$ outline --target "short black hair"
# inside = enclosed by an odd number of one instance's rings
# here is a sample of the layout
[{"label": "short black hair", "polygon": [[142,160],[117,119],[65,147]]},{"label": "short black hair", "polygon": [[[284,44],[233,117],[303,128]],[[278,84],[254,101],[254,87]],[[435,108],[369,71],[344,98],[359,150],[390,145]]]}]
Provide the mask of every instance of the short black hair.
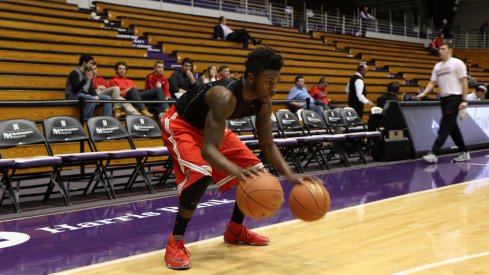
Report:
[{"label": "short black hair", "polygon": [[266,70],[271,70],[280,71],[283,65],[283,59],[281,55],[274,49],[270,47],[259,47],[250,52],[245,63],[245,79],[249,73],[253,74],[256,77],[260,73]]},{"label": "short black hair", "polygon": [[182,60],[181,65],[184,65],[186,63],[190,63],[193,67],[193,60],[190,58],[186,57]]},{"label": "short black hair", "polygon": [[447,41],[446,41],[442,43],[441,46],[445,45],[449,48],[447,49],[452,49],[453,48],[453,44]]},{"label": "short black hair", "polygon": [[297,75],[294,80],[294,83],[297,83],[298,80],[302,78],[303,79],[305,78],[301,75]]},{"label": "short black hair", "polygon": [[389,92],[398,94],[397,93],[399,92],[400,86],[398,82],[390,82],[387,86],[388,93]]},{"label": "short black hair", "polygon": [[220,16],[218,19],[219,24],[220,23],[225,19],[227,19],[223,16]]},{"label": "short black hair", "polygon": [[94,60],[93,56],[88,54],[82,54],[79,59],[79,61],[78,65],[80,66],[85,63],[87,63],[92,60]]},{"label": "short black hair", "polygon": [[126,67],[126,71],[127,69],[127,63],[124,61],[120,61],[116,63],[115,62],[114,69],[117,73],[117,71],[119,66],[122,65]]}]

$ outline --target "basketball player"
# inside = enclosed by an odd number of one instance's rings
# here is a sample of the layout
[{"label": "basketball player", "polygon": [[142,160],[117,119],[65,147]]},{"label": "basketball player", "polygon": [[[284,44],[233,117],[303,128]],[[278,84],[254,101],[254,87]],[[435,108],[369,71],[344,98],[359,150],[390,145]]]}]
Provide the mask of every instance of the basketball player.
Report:
[{"label": "basketball player", "polygon": [[466,149],[463,137],[457,123],[457,118],[459,111],[467,108],[467,101],[466,97],[468,92],[467,71],[465,64],[459,59],[452,57],[453,53],[453,48],[450,42],[445,42],[440,46],[439,55],[442,61],[436,64],[433,70],[431,79],[424,91],[417,96],[417,100],[422,100],[428,93],[432,91],[437,82],[440,89],[442,116],[439,126],[438,136],[433,145],[431,151],[427,155],[423,156],[424,160],[431,163],[437,163],[438,160],[437,155],[449,135],[450,135],[460,151],[460,154],[452,160],[456,162],[461,162],[470,160],[470,155]]},{"label": "basketball player", "polygon": [[[258,137],[261,151],[270,162],[286,179],[295,184],[301,182],[300,178],[292,172],[273,141],[271,125],[272,98],[276,91],[276,86],[280,78],[280,71],[283,64],[283,58],[271,48],[258,48],[250,53],[245,63],[246,70],[243,79],[225,79],[209,83],[184,94],[160,120],[164,143],[169,149],[174,160],[175,172],[180,201],[174,229],[167,242],[165,258],[168,268],[175,269],[187,269],[191,267],[188,250],[184,246],[184,233],[196,207],[209,184],[216,183],[221,192],[227,191],[243,179],[257,174],[264,166],[257,158],[239,139],[236,135],[226,128],[226,120],[255,115]],[[253,232],[243,226],[244,214],[235,203],[231,220],[224,233],[224,242],[231,244],[244,244],[262,246],[269,244],[269,239]],[[318,180],[312,177],[306,177],[312,180]]]}]

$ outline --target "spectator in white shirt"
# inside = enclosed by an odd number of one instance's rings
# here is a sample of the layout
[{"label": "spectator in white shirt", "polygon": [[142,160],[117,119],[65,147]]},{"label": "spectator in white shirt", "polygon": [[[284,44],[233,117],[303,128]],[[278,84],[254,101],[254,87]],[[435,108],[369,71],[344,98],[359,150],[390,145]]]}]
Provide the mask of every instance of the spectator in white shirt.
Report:
[{"label": "spectator in white shirt", "polygon": [[226,25],[227,20],[224,16],[220,16],[218,20],[219,20],[219,24],[214,27],[214,38],[219,39],[232,41],[239,42],[243,43],[243,48],[248,48],[248,44],[250,40],[254,45],[260,44],[263,40],[257,40],[253,39],[246,29],[242,29],[234,31]]},{"label": "spectator in white shirt", "polygon": [[466,101],[476,101],[483,100],[487,99],[485,98],[487,90],[487,89],[485,86],[481,85],[477,87],[475,92],[473,92],[467,95],[466,99],[468,100]]},{"label": "spectator in white shirt", "polygon": [[369,13],[368,12],[368,6],[364,6],[362,10],[361,12],[360,10],[361,28],[361,34],[364,38],[366,36],[366,32],[367,24],[372,21],[376,20],[376,18]]}]

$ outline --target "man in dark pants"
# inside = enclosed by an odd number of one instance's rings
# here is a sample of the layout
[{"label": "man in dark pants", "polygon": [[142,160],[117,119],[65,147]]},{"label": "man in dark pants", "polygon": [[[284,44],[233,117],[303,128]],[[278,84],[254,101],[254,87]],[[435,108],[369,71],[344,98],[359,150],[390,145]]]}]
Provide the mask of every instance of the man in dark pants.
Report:
[{"label": "man in dark pants", "polygon": [[246,29],[242,29],[234,31],[226,25],[227,19],[223,16],[218,18],[219,23],[214,28],[214,38],[219,39],[232,41],[239,42],[243,42],[243,48],[248,48],[248,41],[250,41],[255,45],[260,44],[263,40],[257,40],[253,39]]},{"label": "man in dark pants", "polygon": [[348,98],[348,106],[353,108],[357,113],[360,118],[362,118],[364,110],[364,103],[372,107],[373,103],[366,98],[367,91],[364,84],[363,77],[367,74],[368,70],[368,66],[365,64],[358,65],[356,74],[352,76],[347,86]]},{"label": "man in dark pants", "polygon": [[431,79],[424,91],[417,96],[418,101],[422,99],[431,92],[437,82],[440,89],[442,116],[439,126],[438,136],[433,145],[431,152],[430,152],[422,158],[429,163],[437,163],[437,155],[449,135],[450,135],[460,151],[460,154],[452,161],[459,162],[470,160],[470,154],[467,152],[462,134],[457,123],[457,118],[459,111],[465,109],[467,105],[466,97],[468,92],[467,73],[466,66],[461,60],[452,57],[453,51],[451,43],[445,41],[440,48],[440,57],[442,61],[436,64],[433,70]]}]

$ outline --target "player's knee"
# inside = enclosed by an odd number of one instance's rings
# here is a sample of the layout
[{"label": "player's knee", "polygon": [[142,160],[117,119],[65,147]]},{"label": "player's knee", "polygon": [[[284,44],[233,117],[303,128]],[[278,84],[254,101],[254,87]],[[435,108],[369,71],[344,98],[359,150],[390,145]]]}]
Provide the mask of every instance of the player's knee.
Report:
[{"label": "player's knee", "polygon": [[212,181],[212,178],[209,176],[205,176],[199,180],[183,190],[182,194],[180,196],[180,206],[186,210],[190,210],[192,211],[196,209],[199,202],[201,198],[206,190],[208,186]]}]

